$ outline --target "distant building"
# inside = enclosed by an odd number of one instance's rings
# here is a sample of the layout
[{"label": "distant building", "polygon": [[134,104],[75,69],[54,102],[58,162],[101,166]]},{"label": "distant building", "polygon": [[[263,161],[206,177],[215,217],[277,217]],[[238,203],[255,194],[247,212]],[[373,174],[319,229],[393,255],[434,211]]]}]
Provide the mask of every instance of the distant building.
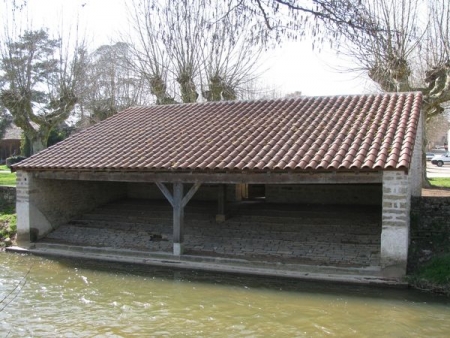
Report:
[{"label": "distant building", "polygon": [[6,129],[3,137],[0,141],[0,163],[5,163],[6,158],[16,155],[20,155],[20,148],[22,129],[18,127],[12,122]]}]

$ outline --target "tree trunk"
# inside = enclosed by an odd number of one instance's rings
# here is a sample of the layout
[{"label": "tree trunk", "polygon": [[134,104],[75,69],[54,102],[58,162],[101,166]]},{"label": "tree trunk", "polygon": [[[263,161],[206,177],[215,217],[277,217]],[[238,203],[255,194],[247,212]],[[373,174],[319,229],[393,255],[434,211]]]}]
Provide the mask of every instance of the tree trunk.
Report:
[{"label": "tree trunk", "polygon": [[45,145],[43,141],[41,138],[37,138],[37,139],[32,140],[31,145],[31,155],[33,155],[37,153],[46,148],[46,143]]},{"label": "tree trunk", "polygon": [[46,148],[47,148],[47,142],[50,129],[43,126],[38,130],[33,130],[35,129],[29,130],[24,130],[26,137],[29,139],[31,148],[30,151],[30,155],[33,155],[37,153]]}]

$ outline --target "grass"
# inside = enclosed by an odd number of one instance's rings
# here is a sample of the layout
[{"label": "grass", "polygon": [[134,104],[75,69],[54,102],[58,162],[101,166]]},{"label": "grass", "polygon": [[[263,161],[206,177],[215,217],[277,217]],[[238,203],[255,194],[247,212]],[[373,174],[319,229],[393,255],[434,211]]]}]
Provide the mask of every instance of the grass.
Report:
[{"label": "grass", "polygon": [[450,178],[429,178],[429,180],[430,184],[434,187],[446,188],[450,188]]},{"label": "grass", "polygon": [[411,276],[409,282],[414,286],[420,289],[433,290],[439,292],[444,293],[450,296],[450,252],[433,258],[427,263],[418,269],[418,271]]},{"label": "grass", "polygon": [[445,255],[434,257],[430,262],[420,269],[417,275],[418,277],[427,279],[439,285],[444,285],[450,283],[450,254],[445,254]]},{"label": "grass", "polygon": [[0,172],[0,186],[16,186],[16,173],[6,173]]},{"label": "grass", "polygon": [[10,169],[5,165],[0,165],[0,186],[16,186],[16,173],[11,173]]}]

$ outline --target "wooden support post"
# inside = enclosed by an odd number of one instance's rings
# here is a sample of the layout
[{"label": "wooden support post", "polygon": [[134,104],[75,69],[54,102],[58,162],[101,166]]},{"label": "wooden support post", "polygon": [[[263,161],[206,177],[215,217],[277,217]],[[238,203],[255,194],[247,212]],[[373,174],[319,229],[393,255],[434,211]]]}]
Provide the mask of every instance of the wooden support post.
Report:
[{"label": "wooden support post", "polygon": [[173,254],[177,256],[181,255],[183,252],[183,242],[184,236],[183,232],[184,224],[184,207],[182,202],[183,198],[183,183],[174,183],[173,186]]},{"label": "wooden support post", "polygon": [[166,198],[172,206],[173,208],[174,203],[172,194],[170,192],[164,184],[160,182],[155,182],[155,183]]},{"label": "wooden support post", "polygon": [[224,222],[226,219],[226,191],[227,187],[226,184],[220,184],[218,187],[218,212],[216,216],[216,221],[219,222]]},{"label": "wooden support post", "polygon": [[197,182],[191,187],[187,194],[183,197],[182,202],[183,207],[185,207],[189,201],[194,195],[201,185],[202,184]]},{"label": "wooden support post", "polygon": [[184,208],[190,200],[194,195],[201,185],[201,183],[195,183],[183,198],[183,183],[178,182],[173,184],[173,195],[162,182],[155,182],[155,183],[167,199],[173,208],[173,255],[179,256],[183,254],[184,228]]}]

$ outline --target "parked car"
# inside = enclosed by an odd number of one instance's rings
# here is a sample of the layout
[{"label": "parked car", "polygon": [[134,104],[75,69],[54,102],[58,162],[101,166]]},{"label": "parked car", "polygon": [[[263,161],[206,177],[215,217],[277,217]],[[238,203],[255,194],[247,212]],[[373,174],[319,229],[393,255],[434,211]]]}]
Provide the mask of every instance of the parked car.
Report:
[{"label": "parked car", "polygon": [[429,161],[437,154],[430,152],[426,152],[426,160]]},{"label": "parked car", "polygon": [[446,153],[446,154],[439,155],[435,155],[431,160],[431,163],[437,165],[438,167],[442,167],[444,164],[449,163],[450,163],[450,153]]},{"label": "parked car", "polygon": [[427,161],[431,161],[431,160],[434,156],[443,155],[447,154],[447,151],[444,149],[443,148],[441,149],[433,148],[435,149],[428,150],[426,153],[426,159]]}]

